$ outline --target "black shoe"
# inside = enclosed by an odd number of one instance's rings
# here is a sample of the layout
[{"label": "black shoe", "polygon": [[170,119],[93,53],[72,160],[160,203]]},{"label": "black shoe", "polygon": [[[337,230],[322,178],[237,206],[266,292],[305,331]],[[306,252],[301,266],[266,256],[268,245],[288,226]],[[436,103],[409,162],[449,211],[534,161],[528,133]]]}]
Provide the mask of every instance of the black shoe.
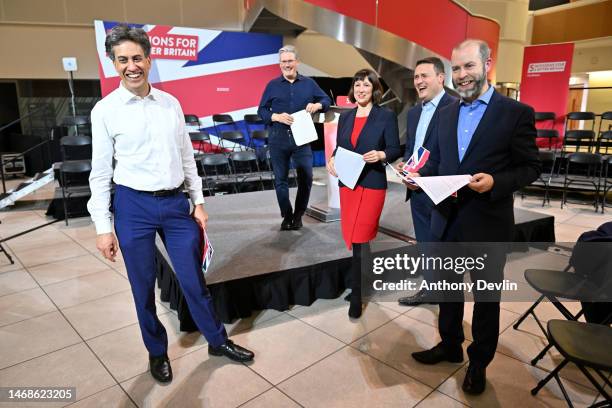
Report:
[{"label": "black shoe", "polygon": [[151,356],[149,357],[150,365],[150,372],[154,379],[162,383],[168,383],[172,381],[173,377],[171,366],[167,354],[162,356],[155,357]]},{"label": "black shoe", "polygon": [[348,317],[357,319],[358,318],[362,315],[362,302],[360,297],[356,296],[351,291],[350,304],[348,313]]},{"label": "black shoe", "polygon": [[450,352],[443,348],[441,344],[439,344],[429,350],[425,350],[420,352],[415,352],[411,354],[414,359],[419,362],[423,364],[433,365],[445,361],[455,363],[459,363],[463,362],[463,351],[460,347],[456,350]]},{"label": "black shoe", "polygon": [[417,306],[423,304],[436,304],[430,301],[427,292],[424,290],[422,290],[411,296],[403,297],[397,300],[399,304],[405,306]]},{"label": "black shoe", "polygon": [[213,347],[209,345],[208,349],[209,355],[220,356],[225,356],[235,361],[241,362],[245,362],[253,360],[254,356],[253,352],[235,344],[232,340],[227,339],[225,343],[217,347]]},{"label": "black shoe", "polygon": [[470,363],[468,367],[462,387],[463,391],[468,394],[476,395],[481,394],[484,392],[486,385],[486,367],[478,364]]},{"label": "black shoe", "polygon": [[293,218],[291,229],[294,230],[298,230],[302,228],[303,226],[302,220],[302,216],[300,215],[295,215]]},{"label": "black shoe", "polygon": [[280,230],[283,231],[291,230],[293,226],[293,216],[294,215],[290,214],[286,216],[285,216],[281,224]]}]

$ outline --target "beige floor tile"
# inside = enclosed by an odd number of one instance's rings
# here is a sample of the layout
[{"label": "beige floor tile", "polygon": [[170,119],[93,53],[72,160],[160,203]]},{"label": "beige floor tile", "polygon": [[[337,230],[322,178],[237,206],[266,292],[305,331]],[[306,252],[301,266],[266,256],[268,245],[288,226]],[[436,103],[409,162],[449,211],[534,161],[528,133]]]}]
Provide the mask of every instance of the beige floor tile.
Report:
[{"label": "beige floor tile", "polygon": [[35,288],[17,293],[0,297],[0,326],[18,322],[24,320],[58,310],[43,291],[39,288]]},{"label": "beige floor tile", "polygon": [[20,269],[15,271],[2,273],[0,275],[0,296],[2,296],[14,293],[21,292],[21,291],[38,287],[38,285],[32,278],[28,272],[27,273],[24,269]]},{"label": "beige floor tile", "polygon": [[[575,216],[579,210],[578,208],[564,207],[562,210],[560,207],[560,201],[551,201],[551,205],[547,205],[542,208],[542,200],[525,202],[528,200],[524,200],[523,205],[516,205],[517,207],[536,212],[540,213],[555,216],[555,223],[561,223],[565,222]],[[515,204],[520,204],[522,200],[515,200]]]},{"label": "beige floor tile", "polygon": [[104,258],[102,254],[100,254],[97,250],[92,252],[95,256],[98,259],[113,269],[117,270],[121,269],[125,269],[125,265],[123,257],[121,251],[119,250],[114,262],[108,260]]},{"label": "beige floor tile", "polygon": [[594,209],[585,210],[587,209],[581,209],[577,211],[575,216],[569,219],[564,221],[565,224],[581,226],[582,227],[586,227],[590,229],[596,229],[602,224],[610,220],[610,214],[603,214],[600,212],[595,213]]},{"label": "beige floor tile", "polygon": [[409,407],[414,405],[431,392],[431,388],[405,375],[350,347],[346,347],[280,384],[278,388],[300,404],[309,407]]},{"label": "beige floor tile", "polygon": [[[517,331],[510,327],[500,336],[497,351],[508,356],[516,358],[526,363],[531,364],[531,360],[537,356],[546,346],[548,342],[536,322],[531,316],[524,320]],[[593,388],[589,381],[575,365],[569,364],[560,372],[560,376],[567,379],[583,385],[589,388]],[[537,364],[537,366],[546,370],[551,371],[564,360],[561,355],[553,346]]]},{"label": "beige floor tile", "polygon": [[259,396],[253,399],[245,404],[240,406],[240,408],[300,408],[300,406],[276,388],[272,388]]},{"label": "beige floor tile", "polygon": [[462,403],[451,398],[437,391],[434,391],[418,404],[414,408],[464,408],[467,406]]},{"label": "beige floor tile", "polygon": [[168,385],[160,385],[147,373],[141,375],[120,384],[140,407],[211,407],[236,407],[269,389],[272,386],[250,370],[245,365],[233,362],[221,357],[209,357],[206,349],[202,349],[182,357],[172,362],[174,380]]},{"label": "beige floor tile", "polygon": [[50,263],[34,267],[29,267],[28,270],[39,283],[43,286],[63,281],[109,269],[108,266],[89,253],[85,255]]},{"label": "beige floor tile", "polygon": [[16,258],[15,254],[8,246],[4,246],[5,250],[10,254],[12,258],[14,263],[12,265],[4,253],[0,253],[0,274],[24,268],[20,261]]},{"label": "beige floor tile", "polygon": [[0,328],[0,350],[5,351],[0,354],[0,368],[3,368],[81,342],[81,339],[59,312],[53,312],[44,315]]},{"label": "beige floor tile", "polygon": [[87,251],[82,247],[71,240],[70,242],[66,242],[56,243],[42,247],[20,250],[15,250],[15,252],[20,259],[24,266],[29,267],[35,266],[72,258],[87,254]]},{"label": "beige floor tile", "polygon": [[[148,353],[143,342],[138,324],[129,326],[95,338],[88,341],[89,345],[117,380],[121,382],[148,371]],[[170,314],[164,314],[159,317],[167,332],[168,340],[168,357],[173,360],[185,354],[206,346],[206,341],[200,332],[186,333],[180,331],[177,316]]]},{"label": "beige floor tile", "polygon": [[[67,318],[83,338],[87,340],[120,328],[128,326],[137,322],[137,318],[136,311],[131,291],[127,291],[119,293],[62,310]],[[157,308],[158,314],[163,314],[168,311],[162,306],[157,303]]]},{"label": "beige floor tile", "polygon": [[241,333],[232,338],[235,342],[255,352],[256,356],[254,362],[249,367],[272,383],[276,384],[319,360],[342,347],[343,343],[323,333],[288,315],[284,315],[263,323],[252,331]]},{"label": "beige floor tile", "polygon": [[[463,368],[440,386],[439,391],[473,407],[496,407],[509,405],[517,407],[567,407],[566,403],[562,396],[561,392],[553,379],[537,396],[530,395],[530,390],[537,384],[539,380],[545,377],[548,373],[538,368],[528,365],[497,352],[494,359],[487,369],[487,386],[484,393],[478,396],[469,396],[462,392],[461,387],[465,375],[466,367]],[[590,403],[596,395],[590,389],[567,382],[565,384],[571,399],[579,406]]]},{"label": "beige floor tile", "polygon": [[316,301],[309,307],[297,309],[288,313],[310,325],[315,327],[336,338],[347,344],[352,342],[388,322],[400,314],[374,303],[367,304],[360,319],[350,319],[348,316],[349,303],[343,300],[343,298],[338,298],[330,300],[320,299]]},{"label": "beige floor tile", "polygon": [[226,331],[230,337],[246,331],[252,330],[254,327],[272,319],[274,319],[285,314],[286,313],[270,309],[265,310],[253,311],[250,317],[237,320],[231,323],[225,325]]},{"label": "beige floor tile", "polygon": [[592,228],[574,225],[562,223],[555,223],[555,236],[556,242],[560,243],[567,242],[576,242],[578,238],[582,233],[587,231],[592,230]]},{"label": "beige floor tile", "polygon": [[411,353],[431,348],[440,342],[440,338],[436,328],[405,316],[400,316],[352,344],[352,346],[364,352],[435,389],[461,367],[461,364],[443,363],[432,366],[420,364],[411,357]]},{"label": "beige floor tile", "polygon": [[45,291],[48,295],[60,309],[66,308],[130,289],[130,285],[126,278],[125,278],[115,271],[107,268],[106,270],[45,286]]},{"label": "beige floor tile", "polygon": [[7,386],[33,387],[38,386],[61,387],[76,387],[76,400],[83,399],[97,392],[110,387],[116,383],[85,344],[81,343],[25,362],[5,369],[0,370],[0,384]]},{"label": "beige floor tile", "polygon": [[[46,221],[41,219],[39,216],[31,211],[12,211],[10,212],[0,212],[2,223],[0,227],[0,235],[4,238],[14,235],[35,227],[45,224]],[[41,230],[51,228],[48,226],[41,229]]]},{"label": "beige floor tile", "polygon": [[119,385],[117,385],[97,393],[68,406],[71,408],[98,408],[102,407],[125,408],[136,408],[136,407],[129,397],[122,389]]},{"label": "beige floor tile", "polygon": [[52,226],[48,226],[39,230],[34,231],[27,234],[8,241],[8,246],[14,251],[19,254],[26,251],[34,249],[41,249],[45,247],[62,243],[74,243],[74,241],[69,237],[63,234],[59,233]]}]

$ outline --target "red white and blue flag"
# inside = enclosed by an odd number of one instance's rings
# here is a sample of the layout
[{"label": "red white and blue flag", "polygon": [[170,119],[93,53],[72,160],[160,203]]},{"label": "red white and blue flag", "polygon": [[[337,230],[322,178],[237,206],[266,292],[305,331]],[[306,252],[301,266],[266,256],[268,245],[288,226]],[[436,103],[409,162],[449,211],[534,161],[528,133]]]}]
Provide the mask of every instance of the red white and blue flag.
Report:
[{"label": "red white and blue flag", "polygon": [[[184,113],[198,115],[201,128],[209,128],[214,134],[212,114],[230,114],[240,127],[245,114],[256,113],[258,104],[266,84],[272,79],[280,75],[278,64],[278,49],[282,47],[282,36],[258,33],[231,32],[193,28],[153,25],[129,24],[142,28],[148,33],[152,47],[152,65],[148,81],[154,86],[175,96],[181,104]],[[107,57],[104,44],[107,31],[119,23],[95,20],[95,28],[101,86],[103,96],[116,89],[120,81],[111,60]]]}]

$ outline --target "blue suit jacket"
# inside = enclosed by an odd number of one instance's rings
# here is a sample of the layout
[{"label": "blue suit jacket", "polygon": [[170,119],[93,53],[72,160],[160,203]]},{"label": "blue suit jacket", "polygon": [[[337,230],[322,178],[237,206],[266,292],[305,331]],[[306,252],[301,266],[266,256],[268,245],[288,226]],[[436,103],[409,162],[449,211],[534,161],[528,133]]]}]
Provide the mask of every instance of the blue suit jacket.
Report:
[{"label": "blue suit jacket", "polygon": [[[422,104],[419,103],[407,112],[407,127],[406,148],[404,157],[404,161],[406,161],[412,156],[416,137],[416,132],[422,111]],[[440,109],[450,103],[458,101],[456,100],[458,99],[451,95],[447,92],[445,92],[441,99],[427,128],[423,144],[426,149],[431,150],[431,135],[433,128],[434,121],[437,120],[437,115]],[[410,199],[413,191],[407,188],[406,197],[406,202]]]},{"label": "blue suit jacket", "polygon": [[494,92],[485,112],[473,136],[462,161],[458,157],[457,130],[460,105],[458,101],[450,104],[440,110],[431,135],[433,147],[428,162],[419,172],[422,176],[474,174],[483,172],[492,175],[495,182],[491,191],[480,194],[466,187],[459,190],[457,198],[449,197],[434,208],[431,220],[431,233],[434,238],[449,241],[487,242],[510,242],[513,238],[514,221],[513,202],[513,192],[533,182],[539,176],[541,169],[535,138],[536,134],[533,108]]},{"label": "blue suit jacket", "polygon": [[[357,144],[354,148],[350,140],[353,129],[357,108],[344,112],[340,115],[337,133],[337,146],[360,154],[364,154],[372,150],[385,151],[386,160],[389,164],[401,156],[399,141],[399,134],[397,120],[395,114],[387,109],[374,105],[358,138]],[[378,189],[387,189],[387,183],[386,174],[383,162],[366,163],[357,184],[365,188]],[[344,185],[339,181],[340,186]]]}]

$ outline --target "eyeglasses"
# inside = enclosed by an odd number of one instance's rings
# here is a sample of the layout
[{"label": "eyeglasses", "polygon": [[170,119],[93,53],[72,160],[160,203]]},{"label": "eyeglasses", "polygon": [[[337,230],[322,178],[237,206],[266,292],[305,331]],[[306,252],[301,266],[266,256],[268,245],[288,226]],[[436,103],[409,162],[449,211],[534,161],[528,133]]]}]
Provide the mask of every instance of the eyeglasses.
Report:
[{"label": "eyeglasses", "polygon": [[281,63],[279,64],[284,65],[291,65],[297,61],[295,60],[284,60],[279,62]]}]

